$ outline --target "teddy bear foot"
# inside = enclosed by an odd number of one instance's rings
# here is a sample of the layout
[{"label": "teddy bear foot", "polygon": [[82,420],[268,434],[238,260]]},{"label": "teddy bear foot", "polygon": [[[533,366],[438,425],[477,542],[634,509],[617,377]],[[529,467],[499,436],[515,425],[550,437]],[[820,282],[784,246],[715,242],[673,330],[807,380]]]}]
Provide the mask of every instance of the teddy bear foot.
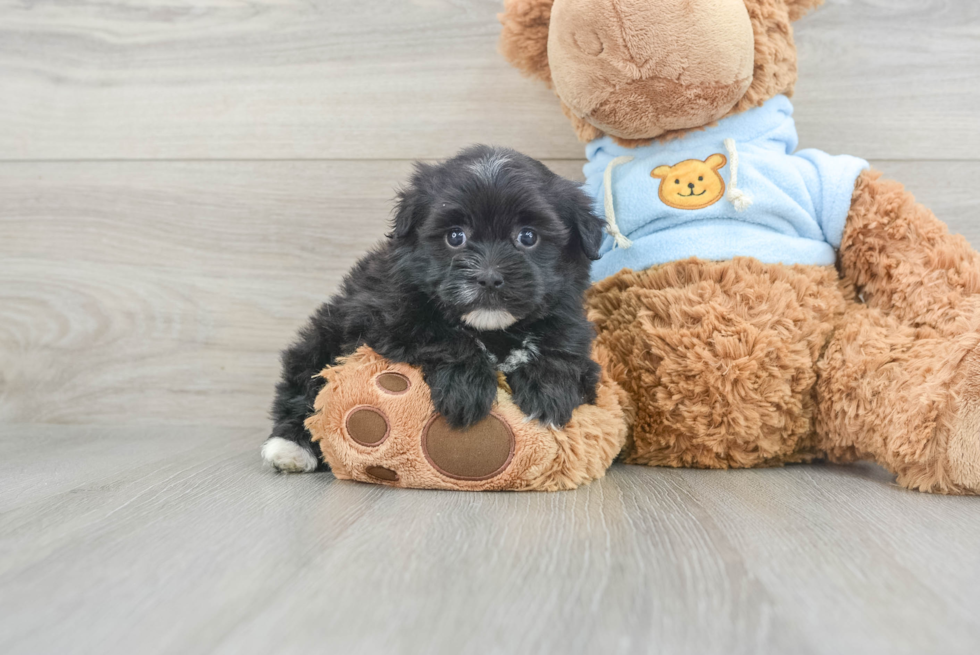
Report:
[{"label": "teddy bear foot", "polygon": [[949,428],[946,450],[946,470],[947,476],[956,493],[973,494],[980,494],[980,346],[965,358],[960,368],[963,377],[957,387],[954,402],[956,403],[954,413],[948,422]]},{"label": "teddy bear foot", "polygon": [[[514,456],[516,444],[514,434],[506,421],[496,414],[492,414],[466,430],[458,430],[451,427],[443,417],[433,412],[420,433],[418,445],[425,460],[435,471],[448,479],[462,481],[486,481],[501,475],[509,466]],[[391,423],[380,408],[367,405],[358,405],[348,411],[340,432],[352,441],[366,448],[376,448],[391,436]],[[415,467],[398,466],[379,451],[364,462],[363,473],[379,483],[395,483],[403,481],[396,467],[407,473]],[[384,389],[387,381],[408,381],[403,375],[387,370],[376,377],[377,387]],[[394,403],[388,403],[389,412],[400,413]],[[384,462],[390,466],[366,463],[371,460]]]},{"label": "teddy bear foot", "polygon": [[421,372],[407,365],[389,362],[365,346],[340,364],[323,371],[327,383],[315,402],[316,413],[305,422],[336,478],[398,487],[467,490],[547,490],[570,489],[602,476],[625,442],[627,426],[621,402],[625,402],[623,391],[612,380],[603,380],[596,404],[579,407],[565,430],[556,430],[526,419],[511,399],[506,383],[501,382],[494,410],[483,420],[465,430],[453,429],[435,410]]},{"label": "teddy bear foot", "polygon": [[[897,473],[898,483],[908,488],[926,492],[956,495],[980,495],[980,346],[977,346],[964,357],[956,368],[942,383],[944,391],[932,394],[927,390],[920,392],[925,398],[922,407],[929,408],[939,402],[947,406],[930,420],[924,415],[923,427],[932,425],[931,437],[921,441],[907,438],[908,430],[903,422],[897,425],[902,437],[888,442],[890,455],[880,462]],[[941,372],[933,369],[931,374],[942,376]]]}]

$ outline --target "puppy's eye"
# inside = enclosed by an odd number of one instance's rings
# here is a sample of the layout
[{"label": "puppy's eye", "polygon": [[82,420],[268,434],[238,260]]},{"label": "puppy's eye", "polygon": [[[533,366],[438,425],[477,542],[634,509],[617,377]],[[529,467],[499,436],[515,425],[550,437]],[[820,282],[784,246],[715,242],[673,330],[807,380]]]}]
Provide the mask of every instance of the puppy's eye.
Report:
[{"label": "puppy's eye", "polygon": [[538,237],[535,231],[529,228],[523,228],[518,235],[518,241],[520,245],[530,248],[537,243]]},{"label": "puppy's eye", "polygon": [[449,246],[455,248],[461,247],[466,241],[466,234],[461,228],[453,228],[446,233],[446,241]]}]

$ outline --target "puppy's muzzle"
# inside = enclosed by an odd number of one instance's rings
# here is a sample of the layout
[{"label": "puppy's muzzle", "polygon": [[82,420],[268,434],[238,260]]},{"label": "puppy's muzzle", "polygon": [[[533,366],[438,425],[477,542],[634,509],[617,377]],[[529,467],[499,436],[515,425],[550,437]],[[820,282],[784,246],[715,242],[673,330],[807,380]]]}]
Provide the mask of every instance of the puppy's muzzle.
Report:
[{"label": "puppy's muzzle", "polygon": [[495,267],[485,267],[476,275],[475,280],[478,285],[484,289],[499,289],[504,286],[504,277]]}]

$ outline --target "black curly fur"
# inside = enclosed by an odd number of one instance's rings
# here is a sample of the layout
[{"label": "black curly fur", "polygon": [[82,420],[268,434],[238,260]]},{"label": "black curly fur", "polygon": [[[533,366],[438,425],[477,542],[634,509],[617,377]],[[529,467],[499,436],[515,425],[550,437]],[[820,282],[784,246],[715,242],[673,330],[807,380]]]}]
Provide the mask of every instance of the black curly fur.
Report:
[{"label": "black curly fur", "polygon": [[[436,409],[455,427],[470,426],[488,415],[496,394],[496,368],[503,365],[516,402],[525,414],[559,427],[566,423],[577,405],[594,402],[599,367],[589,358],[594,331],[584,315],[583,294],[589,283],[590,259],[597,258],[603,223],[593,214],[591,202],[575,183],[555,175],[541,163],[510,149],[474,146],[438,166],[419,163],[407,187],[399,193],[392,232],[377,248],[361,259],[344,279],[340,292],[316,311],[293,345],[282,353],[282,373],[272,410],[273,435],[298,443],[322,460],[303,425],[324,382],[317,373],[365,343],[387,359],[421,367]],[[460,318],[480,307],[507,310],[518,320],[505,329],[479,331]],[[468,239],[462,248],[452,248],[445,237],[452,228],[463,228]],[[532,248],[523,247],[516,238],[523,228],[535,229],[539,239]],[[488,273],[499,275],[503,286],[481,285],[477,278]],[[508,356],[516,350],[525,356],[509,363]]]}]

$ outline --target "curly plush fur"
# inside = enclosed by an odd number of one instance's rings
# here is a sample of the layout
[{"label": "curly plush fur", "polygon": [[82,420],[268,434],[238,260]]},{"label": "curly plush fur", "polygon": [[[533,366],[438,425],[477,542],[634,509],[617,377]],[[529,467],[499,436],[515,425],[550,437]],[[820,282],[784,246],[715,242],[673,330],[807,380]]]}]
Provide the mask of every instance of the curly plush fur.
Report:
[{"label": "curly plush fur", "polygon": [[980,478],[973,469],[980,460],[980,437],[974,417],[965,416],[959,409],[968,405],[977,406],[979,323],[973,319],[973,329],[951,339],[929,328],[913,328],[871,307],[857,305],[850,307],[818,368],[820,380],[818,385],[819,415],[817,423],[821,448],[833,461],[844,462],[870,458],[897,474],[899,484],[913,489],[942,493],[980,493]]},{"label": "curly plush fur", "polygon": [[849,286],[839,283],[834,268],[765,264],[747,257],[725,262],[708,262],[695,259],[672,263],[638,272],[625,270],[592,286],[587,297],[589,316],[599,331],[598,341],[618,363],[613,377],[632,396],[637,412],[632,439],[624,454],[626,462],[647,465],[737,468],[770,465],[812,458],[817,453],[812,420],[816,409],[815,366],[846,307],[846,299],[852,295]]},{"label": "curly plush fur", "polygon": [[945,493],[980,493],[980,425],[975,418],[980,396],[980,256],[962,236],[949,234],[947,227],[896,182],[883,180],[878,172],[868,171],[858,179],[840,251],[840,267],[845,280],[858,288],[866,305],[850,306],[820,366],[822,403],[819,423],[824,449],[839,462],[870,456],[899,475],[899,483],[910,488]]},{"label": "curly plush fur", "polygon": [[980,256],[961,235],[951,235],[946,225],[935,217],[929,209],[916,202],[900,183],[882,178],[880,173],[869,171],[861,176],[856,185],[840,251],[841,268],[847,279],[860,289],[866,302],[901,321],[916,326],[930,326],[949,336],[963,332],[961,305],[980,292]]}]

